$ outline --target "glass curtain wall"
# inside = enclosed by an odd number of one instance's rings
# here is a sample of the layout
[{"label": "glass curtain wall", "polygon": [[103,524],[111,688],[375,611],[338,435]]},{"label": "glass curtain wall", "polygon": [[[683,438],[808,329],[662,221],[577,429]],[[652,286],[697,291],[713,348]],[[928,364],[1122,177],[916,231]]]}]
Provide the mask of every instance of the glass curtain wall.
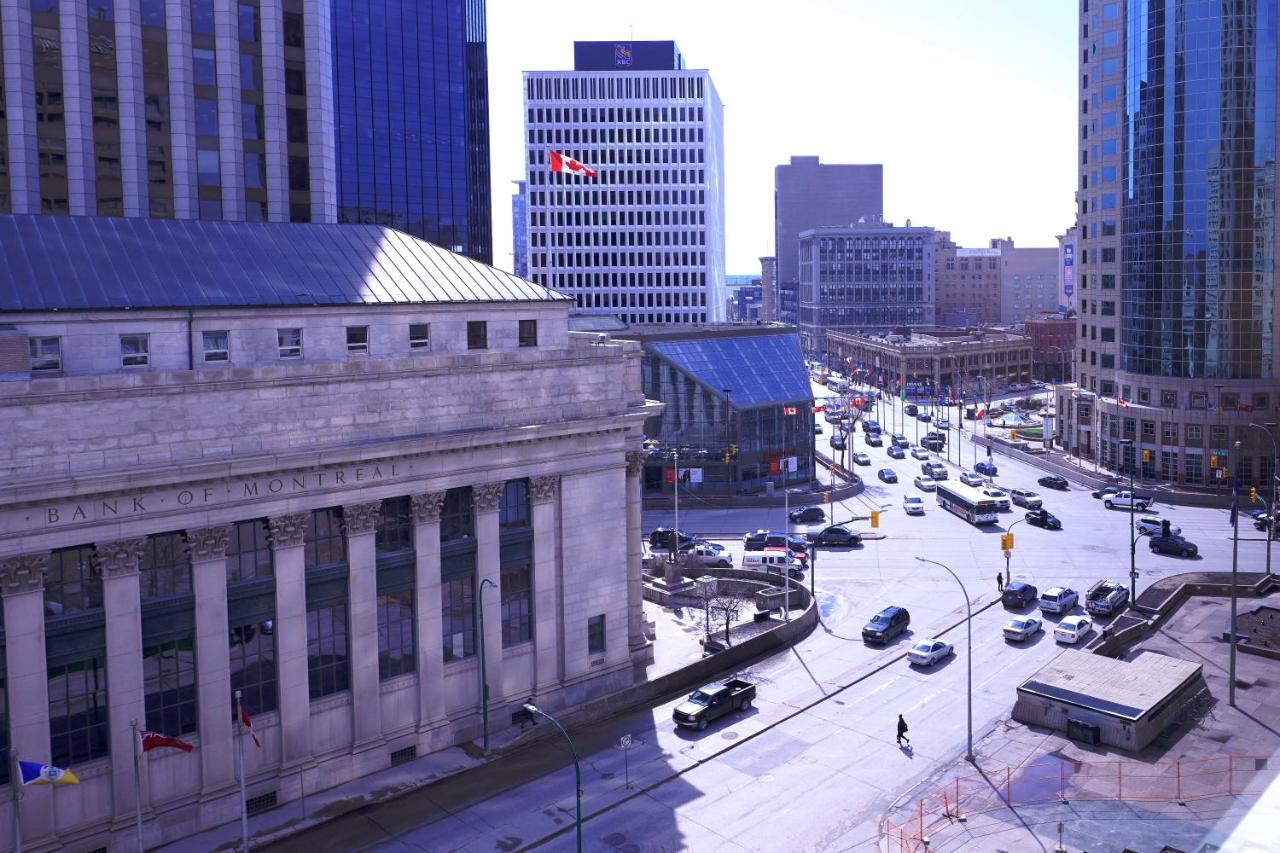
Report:
[{"label": "glass curtain wall", "polygon": [[156,218],[171,218],[175,215],[174,206],[173,166],[171,143],[171,121],[165,0],[141,0],[143,83],[147,168],[147,184],[149,215]]}]

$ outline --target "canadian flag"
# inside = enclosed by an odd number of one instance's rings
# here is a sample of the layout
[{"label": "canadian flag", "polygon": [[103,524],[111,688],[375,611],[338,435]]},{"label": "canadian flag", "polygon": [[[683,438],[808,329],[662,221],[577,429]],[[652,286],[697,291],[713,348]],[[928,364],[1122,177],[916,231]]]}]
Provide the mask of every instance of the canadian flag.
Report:
[{"label": "canadian flag", "polygon": [[982,419],[985,415],[985,409],[980,407],[979,407],[975,413],[975,419]]},{"label": "canadian flag", "polygon": [[783,410],[784,416],[795,416],[798,411],[797,407],[784,407]]},{"label": "canadian flag", "polygon": [[1120,407],[1125,408],[1129,408],[1129,403],[1122,397],[1117,397],[1117,402]]},{"label": "canadian flag", "polygon": [[251,736],[256,747],[261,748],[261,743],[253,728],[250,717],[242,704],[239,709],[240,723],[248,732]]},{"label": "canadian flag", "polygon": [[813,413],[822,413],[825,407],[820,405],[814,405],[813,408]]},{"label": "canadian flag", "polygon": [[551,149],[550,154],[550,171],[554,173],[573,173],[588,177],[597,177],[597,171],[572,158]]}]

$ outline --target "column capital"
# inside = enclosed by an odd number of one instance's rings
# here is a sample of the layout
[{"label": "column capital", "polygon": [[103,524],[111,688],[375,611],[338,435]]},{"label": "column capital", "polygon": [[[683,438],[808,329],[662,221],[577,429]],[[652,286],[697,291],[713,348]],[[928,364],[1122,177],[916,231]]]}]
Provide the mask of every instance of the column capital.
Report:
[{"label": "column capital", "polygon": [[145,538],[133,538],[107,542],[95,543],[96,558],[104,577],[122,576],[137,573],[145,543]]},{"label": "column capital", "polygon": [[293,513],[268,518],[268,522],[271,540],[274,548],[281,548],[301,546],[304,540],[309,514],[305,513]]},{"label": "column capital", "polygon": [[381,517],[381,502],[365,502],[367,503],[349,504],[343,504],[343,518],[346,530],[349,535],[369,534],[374,532]]},{"label": "column capital", "polygon": [[201,562],[218,560],[225,557],[229,540],[230,528],[224,525],[209,527],[187,529],[186,534],[193,562]]},{"label": "column capital", "polygon": [[0,591],[5,595],[42,590],[45,576],[47,572],[49,557],[48,552],[10,557],[0,561]]},{"label": "column capital", "polygon": [[555,475],[533,477],[530,482],[531,502],[535,504],[545,503],[555,500],[559,490],[560,477]]},{"label": "column capital", "polygon": [[479,513],[496,512],[504,489],[503,482],[478,485],[473,487],[473,502],[475,511]]},{"label": "column capital", "polygon": [[442,491],[417,494],[411,496],[412,512],[417,523],[424,523],[439,522],[446,493]]},{"label": "column capital", "polygon": [[630,451],[626,453],[627,473],[630,476],[638,476],[643,472],[644,464],[647,454],[641,451]]}]

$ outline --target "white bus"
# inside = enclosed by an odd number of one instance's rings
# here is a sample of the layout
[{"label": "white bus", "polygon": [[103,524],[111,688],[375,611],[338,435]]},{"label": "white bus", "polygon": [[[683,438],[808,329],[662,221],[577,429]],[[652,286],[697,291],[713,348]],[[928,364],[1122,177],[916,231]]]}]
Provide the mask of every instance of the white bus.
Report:
[{"label": "white bus", "polygon": [[965,519],[973,524],[982,524],[995,523],[998,519],[998,505],[996,501],[983,494],[979,489],[948,480],[937,482],[937,501],[941,507]]}]

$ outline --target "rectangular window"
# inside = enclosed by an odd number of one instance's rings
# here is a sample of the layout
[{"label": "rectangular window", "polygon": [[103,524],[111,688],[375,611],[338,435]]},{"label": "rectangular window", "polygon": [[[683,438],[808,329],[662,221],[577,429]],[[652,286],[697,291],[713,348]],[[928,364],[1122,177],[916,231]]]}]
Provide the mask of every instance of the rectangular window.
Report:
[{"label": "rectangular window", "polygon": [[30,367],[32,372],[55,372],[62,370],[60,341],[60,337],[29,337]]},{"label": "rectangular window", "polygon": [[198,185],[214,187],[220,186],[220,165],[219,152],[215,150],[200,149],[196,151]]},{"label": "rectangular window", "polygon": [[167,735],[176,736],[196,731],[198,723],[198,712],[194,639],[187,637],[182,639],[158,644],[143,649],[143,666],[146,728]]},{"label": "rectangular window", "polygon": [[504,489],[499,509],[499,515],[500,527],[509,529],[516,528],[528,528],[530,521],[528,479],[508,480],[504,485]]},{"label": "rectangular window", "polygon": [[474,574],[446,581],[441,584],[443,632],[443,646],[444,660],[448,662],[469,657],[475,653]]},{"label": "rectangular window", "polygon": [[237,522],[231,526],[226,557],[228,582],[231,583],[273,576],[273,563],[267,524],[263,518],[254,520]]},{"label": "rectangular window", "polygon": [[409,343],[410,349],[417,350],[425,350],[430,349],[430,324],[411,324],[409,328]]},{"label": "rectangular window", "polygon": [[605,615],[601,614],[589,618],[587,627],[588,639],[588,654],[603,653],[606,648]]},{"label": "rectangular window", "polygon": [[1155,422],[1143,421],[1141,425],[1141,434],[1144,439],[1154,439],[1155,435]]},{"label": "rectangular window", "polygon": [[67,767],[109,755],[105,660],[96,656],[61,666],[49,666],[48,671],[49,721],[51,738],[49,763],[59,767]]},{"label": "rectangular window", "polygon": [[1166,443],[1176,443],[1178,434],[1178,423],[1162,422],[1162,440]]},{"label": "rectangular window", "polygon": [[1227,441],[1228,431],[1226,425],[1213,425],[1210,429],[1210,439],[1214,446],[1219,446]]},{"label": "rectangular window", "polygon": [[487,349],[487,321],[467,321],[467,345],[469,350]]},{"label": "rectangular window", "polygon": [[147,366],[149,362],[149,335],[145,334],[133,334],[119,336],[122,367],[132,367]]},{"label": "rectangular window", "polygon": [[284,358],[302,358],[302,347],[303,341],[301,328],[283,328],[277,330],[278,337],[279,357]]},{"label": "rectangular window", "polygon": [[518,335],[520,347],[537,347],[537,321],[532,319],[521,319],[519,323]]},{"label": "rectangular window", "polygon": [[1151,396],[1149,388],[1139,388],[1138,393],[1138,402],[1142,405],[1149,405]]},{"label": "rectangular window", "polygon": [[147,537],[139,564],[141,597],[144,602],[151,599],[192,594],[191,567],[185,534],[177,532]]},{"label": "rectangular window", "polygon": [[350,354],[368,354],[368,326],[350,326],[346,328],[346,340],[347,352]]},{"label": "rectangular window", "polygon": [[1115,316],[1115,302],[1111,301],[1103,301],[1101,308],[1101,316]]},{"label": "rectangular window", "polygon": [[228,707],[234,710],[234,694],[237,689],[242,693],[241,700],[245,709],[251,716],[275,710],[277,705],[276,651],[274,637],[274,620],[266,619],[261,621],[232,626],[230,632],[230,675],[232,704]]},{"label": "rectangular window", "polygon": [[1208,396],[1206,392],[1191,392],[1190,397],[1190,408],[1195,409],[1206,409],[1208,406]]},{"label": "rectangular window", "polygon": [[192,52],[193,60],[194,83],[198,86],[208,86],[213,87],[217,85],[216,74],[216,55],[213,49],[195,47]]},{"label": "rectangular window", "polygon": [[229,331],[225,330],[209,331],[202,332],[202,339],[203,359],[205,363],[218,362],[227,362],[229,358]]},{"label": "rectangular window", "polygon": [[1254,393],[1252,397],[1252,404],[1255,411],[1267,411],[1269,404],[1269,396],[1265,393]]},{"label": "rectangular window", "polygon": [[308,606],[307,619],[309,689],[310,697],[314,699],[349,690],[349,663],[347,609],[345,602],[331,605]]},{"label": "rectangular window", "polygon": [[527,565],[518,567],[501,569],[501,602],[503,647],[510,647],[528,642],[532,639],[532,601],[531,568]]},{"label": "rectangular window", "polygon": [[383,499],[375,536],[376,554],[392,554],[412,550],[414,546],[413,532],[414,528],[414,519],[412,511],[411,500],[408,496]]},{"label": "rectangular window", "polygon": [[47,618],[72,615],[102,608],[103,604],[100,568],[97,564],[92,546],[56,550],[51,553],[44,585],[44,604]]},{"label": "rectangular window", "polygon": [[473,538],[475,534],[474,525],[472,488],[468,487],[459,487],[448,490],[442,507],[440,525],[440,536],[442,545],[445,543]]},{"label": "rectangular window", "polygon": [[1201,425],[1195,424],[1188,424],[1186,427],[1186,438],[1188,442],[1200,443],[1203,439],[1203,430]]},{"label": "rectangular window", "polygon": [[1161,406],[1165,408],[1178,408],[1178,395],[1177,391],[1163,390],[1161,392]]},{"label": "rectangular window", "polygon": [[304,564],[307,569],[343,563],[346,559],[345,544],[342,528],[342,511],[339,506],[311,511],[304,541]]},{"label": "rectangular window", "polygon": [[415,670],[414,606],[412,589],[403,589],[395,592],[379,593],[378,601],[379,676],[383,681]]}]

